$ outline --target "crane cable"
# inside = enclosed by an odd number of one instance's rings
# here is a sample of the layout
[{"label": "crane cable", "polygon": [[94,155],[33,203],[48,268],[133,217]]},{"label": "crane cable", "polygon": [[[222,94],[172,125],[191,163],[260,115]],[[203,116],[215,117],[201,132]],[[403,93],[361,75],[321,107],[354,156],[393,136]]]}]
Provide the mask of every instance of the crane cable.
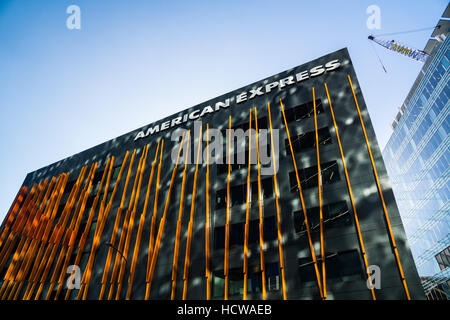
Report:
[{"label": "crane cable", "polygon": [[375,46],[374,46],[372,41],[368,40],[370,43],[374,51],[374,52],[378,59],[382,67],[385,72],[386,74],[387,72],[387,71],[383,63],[382,62],[382,61],[376,50]]},{"label": "crane cable", "polygon": [[438,26],[424,28],[420,29],[418,29],[406,31],[390,33],[375,35],[374,35],[375,37],[384,36],[393,35],[402,34],[418,32],[427,30],[432,29],[438,29],[442,26],[440,25],[436,25]]}]

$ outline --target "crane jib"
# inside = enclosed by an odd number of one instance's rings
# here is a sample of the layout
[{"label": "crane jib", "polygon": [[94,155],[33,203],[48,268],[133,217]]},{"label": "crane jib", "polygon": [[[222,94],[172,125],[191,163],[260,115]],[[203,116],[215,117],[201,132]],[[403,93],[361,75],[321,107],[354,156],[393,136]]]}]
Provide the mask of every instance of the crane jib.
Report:
[{"label": "crane jib", "polygon": [[429,55],[425,52],[421,50],[410,48],[409,48],[398,43],[393,40],[390,41],[386,40],[370,35],[368,39],[373,41],[378,44],[390,50],[404,55],[413,59],[424,63],[428,57]]}]

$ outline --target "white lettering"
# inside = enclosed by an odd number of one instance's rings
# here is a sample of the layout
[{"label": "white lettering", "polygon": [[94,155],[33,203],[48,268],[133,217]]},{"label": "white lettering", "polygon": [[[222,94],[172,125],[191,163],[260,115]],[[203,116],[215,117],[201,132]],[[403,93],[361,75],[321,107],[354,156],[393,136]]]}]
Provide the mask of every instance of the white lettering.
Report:
[{"label": "white lettering", "polygon": [[198,110],[196,110],[192,112],[189,114],[189,119],[192,120],[196,119],[200,116],[197,114],[201,111]]},{"label": "white lettering", "polygon": [[230,100],[229,98],[224,101],[226,102],[217,102],[215,106],[215,110],[217,111],[221,108],[228,108],[230,105]]},{"label": "white lettering", "polygon": [[294,76],[290,76],[281,80],[280,81],[280,88],[284,88],[287,85],[291,85],[295,83],[294,78]]},{"label": "white lettering", "polygon": [[337,69],[340,65],[340,64],[339,60],[335,59],[337,60],[333,60],[325,64],[326,71],[331,71]]},{"label": "white lettering", "polygon": [[263,88],[264,87],[259,87],[255,89],[251,89],[250,91],[251,95],[250,94],[249,100],[253,98],[258,95],[258,96],[263,95],[264,95]]},{"label": "white lettering", "polygon": [[135,141],[139,139],[144,138],[146,137],[145,133],[142,131],[140,131],[136,136],[134,140]]},{"label": "white lettering", "polygon": [[161,129],[162,131],[168,129],[170,126],[170,121],[167,121],[161,124]]},{"label": "white lettering", "polygon": [[273,82],[265,86],[266,92],[267,93],[271,92],[272,90],[273,89],[277,87],[279,83],[278,84],[278,80],[277,82]]},{"label": "white lettering", "polygon": [[296,74],[296,78],[297,82],[300,82],[309,78],[309,76],[308,71],[304,71]]},{"label": "white lettering", "polygon": [[146,133],[146,136],[154,134],[155,132],[159,132],[159,125],[156,125],[156,126],[149,128]]},{"label": "white lettering", "polygon": [[315,77],[320,75],[324,73],[325,71],[325,70],[322,65],[320,65],[315,67],[311,69],[310,70],[310,75],[311,77]]},{"label": "white lettering", "polygon": [[[315,77],[323,74],[328,71],[332,71],[340,67],[340,63],[338,59],[336,59],[326,63],[325,65],[319,65],[312,68],[308,71],[303,71],[268,84],[264,86],[257,87],[249,91],[250,95],[245,91],[236,96],[236,104],[239,104],[270,92],[276,88],[282,89],[288,86],[308,79],[311,77]],[[135,136],[134,141],[165,130],[171,127],[174,127],[183,123],[200,118],[208,114],[218,111],[222,108],[226,108],[230,107],[230,101],[234,99],[233,97],[227,99],[223,102],[216,102],[214,108],[211,106],[207,106],[201,110],[195,110],[190,113],[183,114],[161,124],[158,124],[152,127],[147,128],[146,131],[139,131]]]},{"label": "white lettering", "polygon": [[245,92],[241,93],[241,94],[237,96],[236,103],[240,103],[246,101],[247,99],[247,92]]},{"label": "white lettering", "polygon": [[181,124],[182,117],[177,117],[173,119],[172,119],[171,123],[171,127],[173,127],[173,126]]},{"label": "white lettering", "polygon": [[209,113],[214,113],[214,111],[212,107],[210,106],[206,106],[208,107],[205,107],[202,111],[200,115],[200,117],[202,117],[206,114]]}]

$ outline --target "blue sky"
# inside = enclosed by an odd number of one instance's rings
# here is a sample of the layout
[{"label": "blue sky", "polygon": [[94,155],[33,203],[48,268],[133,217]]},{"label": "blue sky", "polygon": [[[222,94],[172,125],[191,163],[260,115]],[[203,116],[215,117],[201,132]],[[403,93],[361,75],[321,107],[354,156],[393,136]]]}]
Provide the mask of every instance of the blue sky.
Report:
[{"label": "blue sky", "polygon": [[[384,73],[367,38],[370,33],[380,34],[435,26],[447,4],[447,0],[409,1],[344,0],[297,1],[212,1],[66,0],[16,1],[0,0],[0,221],[4,217],[27,173],[196,104],[344,47],[348,48],[354,64],[380,145],[384,146],[391,133],[390,125],[421,68],[421,64],[377,46],[376,49],[388,71]],[[393,38],[410,46],[422,49],[432,33],[428,31],[399,35]],[[66,8],[73,3],[81,8],[81,30],[69,30],[66,26]],[[367,6],[375,4],[381,8],[381,30],[370,30],[366,28]]]}]

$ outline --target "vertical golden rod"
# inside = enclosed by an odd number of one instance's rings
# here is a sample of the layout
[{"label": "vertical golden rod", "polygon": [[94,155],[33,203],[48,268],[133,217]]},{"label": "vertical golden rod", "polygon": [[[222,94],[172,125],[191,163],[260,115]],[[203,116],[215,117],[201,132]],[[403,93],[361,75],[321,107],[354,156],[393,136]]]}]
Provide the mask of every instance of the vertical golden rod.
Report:
[{"label": "vertical golden rod", "polygon": [[[106,183],[105,194],[108,187],[112,170],[114,159],[114,157],[107,159],[105,166],[97,193],[95,197],[88,216],[88,220],[79,241],[78,246],[78,251],[75,260],[74,265],[78,266],[80,262],[84,249],[87,237],[89,233],[91,226],[95,213],[99,199],[100,199],[103,186],[106,178]],[[72,289],[68,288],[65,296],[65,300],[69,299]],[[71,275],[75,274],[75,269],[72,269]]]},{"label": "vertical golden rod", "polygon": [[109,275],[109,271],[113,253],[113,247],[115,244],[116,237],[118,232],[119,225],[121,218],[127,191],[128,186],[133,166],[134,160],[136,154],[136,150],[135,148],[132,154],[123,191],[122,196],[121,202],[119,207],[117,210],[115,222],[113,231],[109,242],[110,244],[108,251],[107,258],[105,264],[101,284],[102,282],[100,293],[98,299],[102,300],[104,293],[106,289],[107,281]]},{"label": "vertical golden rod", "polygon": [[[35,183],[32,188],[30,192],[26,196],[22,206],[19,211],[15,219],[12,223],[10,227],[11,231],[8,235],[0,252],[0,272],[2,271],[4,266],[9,258],[11,252],[17,240],[19,229],[18,231],[18,227],[21,223],[21,222],[25,217],[25,212],[34,196],[37,188],[37,184]],[[9,225],[6,223],[5,228]]]},{"label": "vertical golden rod", "polygon": [[26,264],[27,254],[31,248],[34,242],[33,239],[37,231],[39,226],[39,222],[41,218],[43,209],[46,207],[47,201],[53,189],[55,181],[55,177],[53,177],[50,182],[50,184],[46,186],[46,190],[42,200],[38,202],[40,204],[35,206],[32,212],[32,219],[30,216],[30,224],[27,224],[25,231],[23,235],[26,238],[25,243],[21,249],[20,254],[14,269],[13,268],[11,276],[14,283],[13,288],[9,291],[9,295],[7,295],[8,291],[4,292],[4,298],[9,300],[13,298],[20,281],[23,275],[25,264]]},{"label": "vertical golden rod", "polygon": [[37,190],[27,207],[25,208],[23,218],[17,226],[17,237],[14,238],[16,241],[13,241],[14,247],[17,240],[19,237],[20,241],[13,255],[12,260],[7,268],[6,273],[4,277],[4,281],[0,290],[0,296],[2,300],[7,298],[6,294],[8,292],[14,278],[14,271],[19,263],[23,248],[27,238],[25,235],[27,229],[33,221],[34,213],[38,204],[41,201],[43,194],[49,180],[44,180],[39,183]]},{"label": "vertical golden rod", "polygon": [[[126,239],[130,223],[131,216],[136,195],[136,189],[139,181],[142,164],[144,160],[146,153],[146,146],[142,150],[141,156],[139,160],[132,189],[132,191],[129,202],[123,222],[117,251],[110,280],[110,288],[108,296],[108,300],[112,300],[114,292],[116,282],[116,278],[118,274],[121,261],[126,258],[127,255],[123,252]],[[125,257],[123,259],[122,255]]]},{"label": "vertical golden rod", "polygon": [[147,189],[143,212],[141,214],[135,245],[129,279],[128,282],[129,282],[126,299],[130,301],[136,267],[137,263],[137,259],[140,247],[141,240],[145,221],[151,187],[152,182],[157,159],[158,157],[160,142],[162,141],[158,141],[157,149],[156,149],[154,161],[152,162],[152,166],[149,180],[148,184]]},{"label": "vertical golden rod", "polygon": [[230,152],[231,142],[231,116],[229,116],[229,130],[228,134],[227,155],[228,166],[227,179],[227,191],[226,214],[225,237],[224,268],[225,284],[224,291],[224,300],[228,300],[228,283],[229,279],[228,275],[229,267],[229,260],[228,262],[229,254],[229,236],[230,228],[229,224],[230,206],[231,205],[230,200],[230,184],[231,162],[231,156]]},{"label": "vertical golden rod", "polygon": [[[45,224],[39,245],[39,250],[34,261],[33,267],[31,270],[28,280],[28,284],[22,299],[25,300],[29,300],[31,296],[30,290],[35,287],[38,276],[40,273],[42,268],[41,263],[43,261],[47,261],[50,247],[50,243],[48,241],[50,234],[50,232],[56,228],[53,224],[65,187],[69,177],[69,173],[61,175],[62,180],[58,187],[56,188],[55,201],[52,208],[51,207],[47,214],[47,219],[45,220]],[[47,247],[44,254],[44,249],[47,244]],[[43,253],[45,257],[41,257]]]},{"label": "vertical golden rod", "polygon": [[320,162],[319,145],[318,134],[317,119],[317,115],[315,95],[315,90],[313,86],[312,89],[313,101],[314,113],[315,131],[316,151],[318,171],[318,191],[319,201],[320,237],[320,242],[322,262],[322,287],[323,295],[322,299],[325,300],[327,299],[326,284],[325,251],[324,236],[323,219],[322,196],[322,176]]},{"label": "vertical golden rod", "polygon": [[200,129],[198,144],[196,168],[195,170],[193,187],[191,203],[190,218],[188,226],[188,231],[186,249],[185,258],[184,273],[183,278],[184,282],[183,291],[183,300],[186,300],[187,296],[188,281],[190,260],[190,254],[192,238],[194,217],[195,208],[196,190],[197,184],[198,170],[200,159],[200,154],[202,142],[202,125]]},{"label": "vertical golden rod", "polygon": [[173,169],[172,174],[171,180],[169,188],[167,195],[164,209],[162,217],[160,221],[159,227],[154,250],[152,256],[151,264],[149,269],[148,280],[146,284],[146,290],[145,299],[148,300],[150,296],[150,291],[156,265],[158,254],[163,233],[165,224],[166,217],[170,202],[170,198],[173,185],[175,178],[181,151],[184,139],[184,132],[183,134],[178,153],[176,163]]},{"label": "vertical golden rod", "polygon": [[283,300],[287,300],[286,291],[285,271],[284,264],[283,241],[281,230],[281,221],[279,209],[279,204],[278,199],[279,197],[278,192],[277,175],[277,171],[275,153],[273,137],[273,133],[270,107],[270,103],[268,103],[268,109],[269,121],[271,137],[271,144],[272,164],[274,171],[274,177],[273,175],[275,198],[277,218],[277,232],[279,252],[279,257],[282,280]]},{"label": "vertical golden rod", "polygon": [[350,76],[348,74],[348,79],[353,95],[355,103],[358,113],[361,125],[364,135],[367,148],[370,158],[376,182],[378,190],[379,195],[381,200],[389,235],[399,271],[400,276],[404,289],[406,295],[408,300],[412,300],[411,299],[408,288],[399,256],[398,251],[392,230],[389,217],[386,206],[379,180],[376,168],[371,149],[360,110],[357,100],[356,96]]},{"label": "vertical golden rod", "polygon": [[154,202],[153,215],[152,215],[150,231],[148,250],[147,268],[146,273],[146,282],[148,282],[148,277],[150,270],[151,262],[153,253],[154,243],[154,235],[156,227],[157,210],[158,202],[158,198],[160,186],[160,178],[162,163],[163,150],[164,144],[164,140],[162,140],[161,150],[160,155],[160,160],[159,160],[157,176],[155,193]]},{"label": "vertical golden rod", "polygon": [[307,213],[304,200],[297,166],[294,153],[290,136],[289,129],[286,118],[283,104],[280,98],[280,104],[285,125],[286,132],[288,139],[292,160],[296,177],[296,180],[303,213],[304,217],[304,220],[308,237],[308,242],[313,262],[319,291],[321,298],[323,298],[321,279],[317,264],[317,258],[316,260],[315,250],[312,242],[311,233],[307,216]]},{"label": "vertical golden rod", "polygon": [[128,253],[132,235],[134,224],[135,215],[137,208],[142,182],[143,175],[145,170],[145,166],[147,158],[148,153],[149,145],[147,145],[145,151],[145,155],[142,162],[140,171],[139,176],[139,180],[137,190],[135,196],[134,205],[129,224],[127,232],[125,244],[123,252],[124,257],[121,260],[118,282],[118,287],[116,293],[116,300],[119,300],[122,287],[122,283],[126,267],[126,260],[128,256]]},{"label": "vertical golden rod", "polygon": [[[41,261],[41,268],[45,268],[41,277],[40,284],[37,292],[34,298],[35,300],[39,299],[41,294],[44,287],[44,283],[46,280],[49,273],[55,257],[58,251],[62,236],[64,232],[74,204],[83,181],[87,170],[87,166],[83,166],[81,170],[75,183],[70,193],[60,217],[59,221],[55,227],[51,237],[49,241],[52,247],[50,257],[46,261]],[[53,273],[51,283],[51,289],[48,290],[49,293],[53,288],[54,282],[56,281],[56,273]],[[32,291],[29,295],[31,300]],[[50,296],[50,293],[49,294],[46,296]]]},{"label": "vertical golden rod", "polygon": [[58,286],[56,294],[54,299],[58,300],[64,285],[64,281],[66,274],[67,269],[74,249],[76,239],[81,222],[85,211],[86,203],[91,191],[94,178],[98,166],[97,162],[93,164],[92,174],[88,178],[83,196],[79,201],[77,205],[78,208],[77,219],[71,221],[76,223],[67,231],[68,238],[67,238],[65,258],[58,282]]},{"label": "vertical golden rod", "polygon": [[185,160],[183,174],[181,190],[180,199],[179,213],[177,223],[174,252],[173,259],[172,272],[171,279],[172,283],[171,290],[171,300],[175,299],[176,288],[176,284],[178,265],[179,250],[181,229],[182,219],[184,204],[185,185],[187,169],[189,151],[190,141],[190,134],[189,132],[186,141]]},{"label": "vertical golden rod", "polygon": [[9,210],[4,219],[2,226],[3,227],[1,232],[0,239],[0,248],[2,245],[4,240],[10,229],[10,227],[15,220],[17,211],[18,211],[27,193],[28,187],[24,186],[22,186],[16,196]]},{"label": "vertical golden rod", "polygon": [[[336,133],[337,140],[343,165],[348,189],[353,210],[354,214],[355,225],[357,230],[359,245],[360,243],[361,252],[365,266],[368,279],[370,279],[370,275],[368,267],[369,267],[365,249],[361,231],[360,228],[359,219],[357,213],[350,181],[347,168],[342,146],[338,129],[333,109],[328,89],[326,83],[324,83],[325,88],[327,95],[334,126]],[[375,292],[373,287],[370,289],[373,300],[376,300]]]},{"label": "vertical golden rod", "polygon": [[207,153],[206,160],[206,206],[205,229],[205,266],[206,288],[206,299],[209,300],[211,299],[211,282],[210,259],[210,242],[209,244],[210,238],[210,207],[209,182],[210,178],[209,173],[209,124],[207,124],[207,129],[206,134],[207,138],[206,153]]},{"label": "vertical golden rod", "polygon": [[[32,262],[38,257],[37,259],[40,259],[40,255],[42,255],[42,248],[40,245],[43,239],[47,225],[51,217],[51,213],[55,202],[59,193],[59,189],[60,185],[64,182],[65,178],[65,174],[63,172],[54,183],[52,191],[49,193],[48,200],[42,208],[40,216],[39,221],[37,221],[36,228],[33,235],[31,237],[31,242],[28,250],[22,262],[21,270],[19,271],[17,287],[15,293],[14,291],[10,293],[10,297],[15,300],[17,300],[20,294],[25,281],[26,276],[29,275],[29,271],[32,265]],[[40,248],[39,252],[36,256],[36,251],[38,250],[38,246]],[[54,181],[55,178],[51,179]]]},{"label": "vertical golden rod", "polygon": [[266,283],[265,272],[264,249],[263,225],[263,206],[262,202],[261,179],[260,165],[259,148],[259,132],[258,125],[257,110],[255,106],[254,110],[255,116],[256,143],[257,147],[257,155],[258,185],[258,193],[259,215],[259,228],[260,260],[261,268],[262,284],[262,288],[263,300],[266,300]]},{"label": "vertical golden rod", "polygon": [[246,201],[246,217],[245,221],[244,244],[243,269],[244,278],[243,289],[243,300],[247,300],[248,286],[247,281],[248,283],[248,255],[249,221],[250,211],[251,205],[250,192],[251,180],[250,182],[251,172],[251,156],[252,142],[251,138],[252,134],[251,129],[252,115],[252,111],[253,110],[249,109],[249,127],[248,131],[249,135],[249,142],[248,147],[249,145],[248,156],[247,180]]},{"label": "vertical golden rod", "polygon": [[92,271],[95,257],[106,222],[108,218],[111,207],[114,200],[117,189],[120,183],[123,172],[125,168],[125,165],[129,155],[129,151],[127,151],[122,162],[121,168],[117,178],[108,204],[104,212],[100,212],[99,215],[100,217],[97,223],[94,235],[94,238],[90,254],[86,268],[82,278],[81,285],[80,289],[76,298],[77,301],[81,299],[86,300],[90,284],[90,280],[92,275]]}]

